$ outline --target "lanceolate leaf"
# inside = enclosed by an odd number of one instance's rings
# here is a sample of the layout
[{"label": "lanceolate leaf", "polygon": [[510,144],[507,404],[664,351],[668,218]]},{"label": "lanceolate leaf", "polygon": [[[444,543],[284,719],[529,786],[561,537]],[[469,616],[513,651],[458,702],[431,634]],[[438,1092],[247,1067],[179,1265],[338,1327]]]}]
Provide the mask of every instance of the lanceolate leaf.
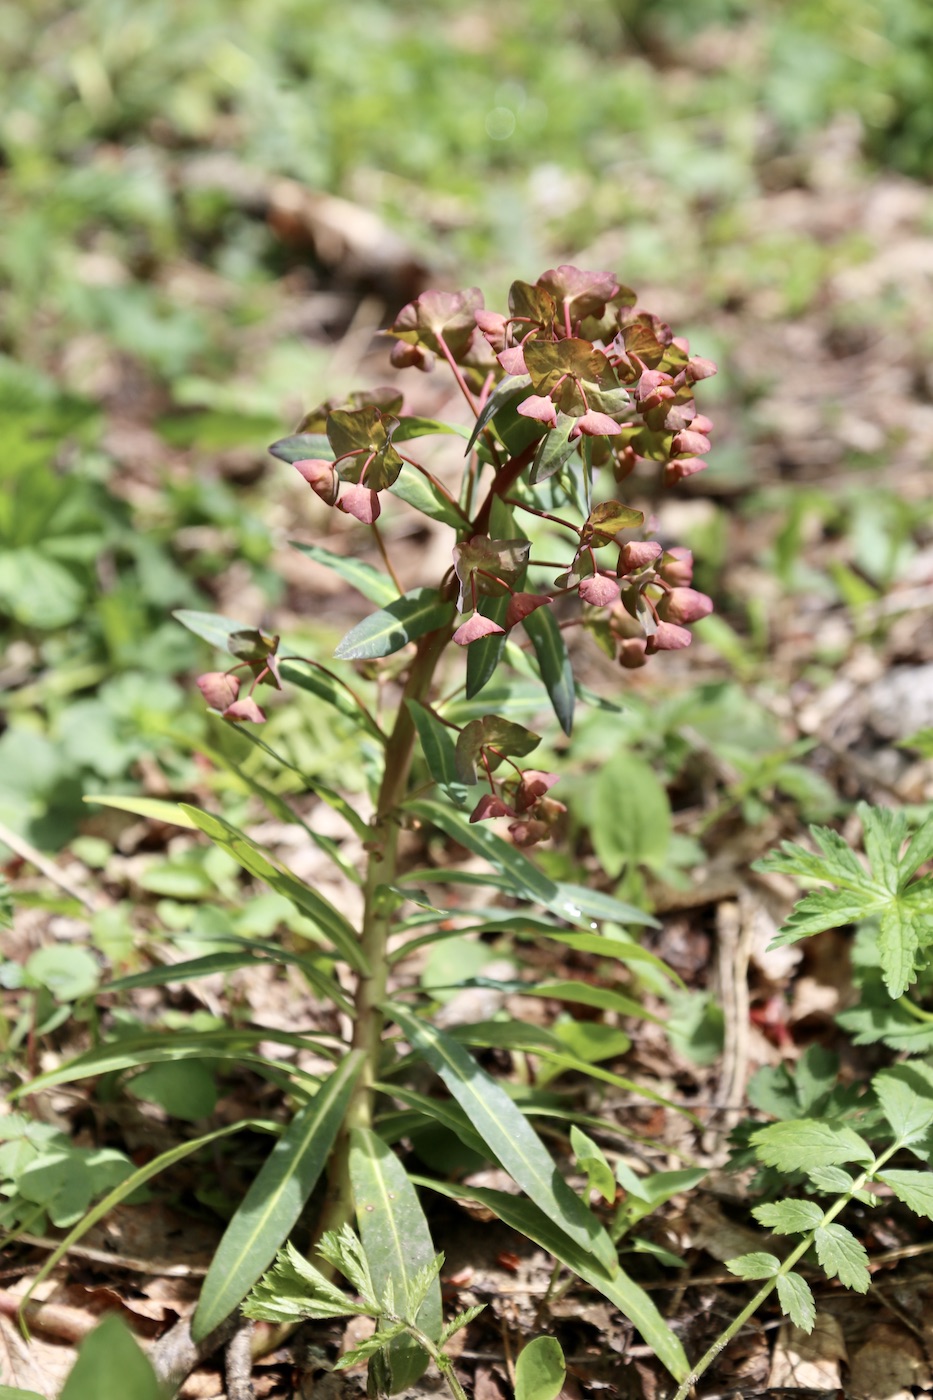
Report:
[{"label": "lanceolate leaf", "polygon": [[398,596],[396,587],[384,572],[367,563],[352,556],[338,555],[317,545],[291,541],[292,547],[333,572],[361,593],[371,602],[381,607],[391,602]]},{"label": "lanceolate leaf", "polygon": [[325,433],[301,433],[278,440],[269,447],[269,453],[282,461],[292,465],[296,462],[308,459],[333,460],[334,452]]},{"label": "lanceolate leaf", "polygon": [[618,1267],[611,1275],[589,1254],[566,1236],[554,1220],[530,1201],[504,1192],[413,1177],[413,1181],[454,1199],[470,1200],[487,1206],[504,1222],[542,1247],[592,1286],[617,1307],[634,1325],[676,1381],[681,1382],[688,1374],[689,1368],[682,1346],[663,1318],[650,1296]]},{"label": "lanceolate leaf", "polygon": [[417,416],[404,416],[399,419],[393,434],[393,442],[397,443],[414,439],[423,436],[440,434],[447,435],[458,435],[469,439],[470,431],[462,425],[448,423],[435,419]]},{"label": "lanceolate leaf", "polygon": [[473,428],[466,450],[467,454],[472,450],[482,431],[490,424],[497,413],[508,404],[516,404],[531,391],[531,379],[529,375],[507,376],[498,384],[489,396]]},{"label": "lanceolate leaf", "polygon": [[454,616],[454,603],[441,599],[436,589],[416,588],[403,595],[393,603],[370,615],[346,634],[335,650],[334,657],[347,660],[371,660],[392,654],[410,642],[451,622]]},{"label": "lanceolate leaf", "polygon": [[[159,1382],[149,1359],[134,1339],[127,1325],[117,1313],[104,1318],[81,1344],[76,1361],[60,1393],[60,1400],[87,1400],[91,1396],[120,1396],[122,1400],[164,1400],[165,1392]],[[0,1392],[4,1400],[11,1400],[29,1393],[2,1386]]]},{"label": "lanceolate leaf", "polygon": [[465,802],[464,787],[457,774],[455,745],[449,729],[437,717],[432,710],[428,709],[414,700],[408,699],[407,704],[416,728],[423,753],[432,777],[458,806],[463,806]]},{"label": "lanceolate leaf", "polygon": [[326,899],[287,871],[275,865],[250,838],[219,817],[206,813],[195,807],[182,803],[182,810],[190,814],[197,826],[218,846],[229,853],[245,869],[283,895],[303,914],[313,922],[341,955],[356,971],[366,973],[368,969],[355,931],[346,918]]},{"label": "lanceolate leaf", "polygon": [[468,522],[465,515],[451,498],[442,491],[439,485],[408,463],[403,463],[400,473],[389,489],[390,493],[408,504],[420,514],[458,530],[462,530]]},{"label": "lanceolate leaf", "polygon": [[216,614],[184,609],[174,610],[172,615],[189,630],[219,650],[225,650],[236,656],[230,639],[253,639],[271,644],[272,640],[249,624],[235,621]]},{"label": "lanceolate leaf", "polygon": [[344,686],[324,668],[302,660],[289,659],[280,661],[279,672],[282,679],[298,686],[330,705],[362,728],[366,728],[379,742],[384,742],[385,737],[370,716],[356,702]]},{"label": "lanceolate leaf", "polygon": [[274,1131],[274,1125],[260,1120],[245,1119],[216,1130],[197,1139],[185,1142],[159,1155],[121,1182],[86,1213],[81,1220],[61,1241],[43,1264],[22,1300],[22,1306],[67,1253],[88,1231],[118,1205],[159,1174],[200,1149],[236,1132],[248,1130],[261,1131]]},{"label": "lanceolate leaf", "polygon": [[[350,1174],[359,1229],[377,1297],[382,1297],[387,1282],[391,1279],[397,1306],[404,1308],[410,1284],[420,1269],[434,1260],[436,1253],[420,1202],[397,1155],[373,1132],[356,1128],[351,1132]],[[402,1336],[387,1348],[393,1394],[415,1384],[426,1368],[429,1357],[409,1336]],[[439,1281],[435,1278],[417,1315],[417,1324],[433,1341],[438,1339],[444,1322]]]},{"label": "lanceolate leaf", "polygon": [[[499,633],[492,633],[470,644],[467,649],[466,699],[472,699],[484,688],[494,675],[501,659],[508,637],[504,630]],[[477,611],[502,627],[508,610],[509,594],[498,596],[480,596]]]},{"label": "lanceolate leaf", "polygon": [[594,1216],[556,1172],[555,1164],[539,1138],[507,1094],[454,1039],[397,1005],[386,1008],[411,1044],[422,1053],[441,1078],[497,1160],[531,1198],[579,1246],[611,1273],[617,1268],[616,1249]]},{"label": "lanceolate leaf", "polygon": [[195,824],[182,810],[178,803],[157,799],[134,796],[88,794],[82,800],[86,802],[128,812],[152,820],[193,830],[197,829]]},{"label": "lanceolate leaf", "polygon": [[416,815],[437,826],[455,841],[487,859],[493,866],[511,879],[513,893],[550,907],[550,902],[559,898],[558,886],[545,876],[520,852],[482,825],[471,826],[461,817],[442,804],[422,799],[405,803],[406,807]]},{"label": "lanceolate leaf", "polygon": [[556,715],[563,731],[569,735],[572,729],[575,698],[573,671],[561,629],[550,608],[542,607],[527,615],[522,624],[531,640],[539,666],[542,680],[546,688]]},{"label": "lanceolate leaf", "polygon": [[353,1086],[362,1066],[362,1052],[349,1053],[310,1102],[300,1109],[273,1149],[230,1222],[213,1259],[192,1324],[192,1335],[197,1341],[213,1330],[242,1300],[258,1277],[265,1271],[294,1226],[325,1165],[343,1119]]}]

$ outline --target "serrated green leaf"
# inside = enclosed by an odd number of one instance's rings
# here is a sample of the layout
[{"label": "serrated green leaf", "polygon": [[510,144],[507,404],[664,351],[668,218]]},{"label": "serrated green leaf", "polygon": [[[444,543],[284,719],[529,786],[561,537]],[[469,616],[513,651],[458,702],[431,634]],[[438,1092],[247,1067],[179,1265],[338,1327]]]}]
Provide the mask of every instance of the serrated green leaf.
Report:
[{"label": "serrated green leaf", "polygon": [[838,1166],[827,1166],[823,1167],[811,1167],[807,1173],[808,1179],[813,1186],[820,1191],[837,1195],[848,1195],[851,1191],[854,1180],[850,1173]]},{"label": "serrated green leaf", "polygon": [[611,1273],[618,1264],[615,1247],[594,1216],[557,1173],[554,1162],[544,1145],[501,1086],[487,1074],[457,1041],[400,1006],[392,1005],[386,1008],[412,1046],[418,1050],[441,1078],[495,1158],[529,1196],[579,1248],[587,1252]]},{"label": "serrated green leaf", "polygon": [[545,1249],[614,1304],[636,1327],[645,1341],[676,1381],[683,1381],[688,1373],[689,1366],[681,1344],[661,1315],[651,1297],[620,1268],[611,1274],[607,1273],[591,1255],[568,1237],[554,1220],[530,1201],[504,1192],[414,1177],[414,1182],[451,1198],[475,1201],[490,1208],[502,1221]]},{"label": "serrated green leaf", "polygon": [[253,1181],[228,1226],[211,1263],[192,1324],[192,1336],[198,1341],[218,1326],[241,1301],[268,1266],[294,1226],[327,1161],[363,1062],[362,1051],[351,1052],[322,1084],[315,1097],[299,1109]]},{"label": "serrated green leaf", "polygon": [[301,913],[311,920],[345,960],[358,972],[368,973],[369,969],[355,930],[349,922],[330,902],[283,867],[276,865],[248,836],[219,817],[187,804],[181,804],[183,810],[214,843],[233,857],[239,865],[288,899]]},{"label": "serrated green leaf", "polygon": [[400,597],[393,603],[371,614],[347,633],[335,649],[334,657],[346,660],[372,660],[393,654],[411,641],[448,624],[453,620],[455,610],[452,602],[442,600],[437,590],[429,588],[415,588]]},{"label": "serrated green leaf", "polygon": [[917,1214],[933,1219],[933,1172],[893,1169],[884,1171],[877,1179],[890,1187],[899,1200]]},{"label": "serrated green leaf", "polygon": [[575,696],[573,669],[562,631],[550,608],[539,607],[525,618],[522,624],[532,643],[542,679],[561,727],[565,734],[570,735],[572,730]]},{"label": "serrated green leaf", "polygon": [[515,1400],[555,1400],[562,1390],[566,1374],[566,1365],[562,1349],[556,1338],[545,1336],[538,1336],[527,1343],[518,1356],[515,1368]]},{"label": "serrated green leaf", "polygon": [[[902,889],[922,865],[933,859],[933,815],[920,826],[913,836],[905,853],[899,862],[897,876],[899,885]],[[933,736],[933,730],[929,731]]]},{"label": "serrated green leaf", "polygon": [[793,1324],[808,1334],[812,1331],[816,1320],[816,1307],[812,1292],[807,1282],[799,1275],[792,1272],[777,1277],[777,1289],[778,1297],[783,1313],[790,1317]]},{"label": "serrated green leaf", "polygon": [[[433,1263],[436,1253],[420,1202],[398,1157],[372,1130],[352,1129],[350,1141],[350,1176],[359,1230],[377,1297],[391,1280],[399,1313],[410,1318],[408,1307],[419,1272]],[[426,1369],[429,1359],[423,1349],[407,1335],[392,1343],[386,1357],[394,1393],[414,1385]],[[436,1272],[415,1319],[419,1328],[436,1342],[444,1325],[440,1287]]]},{"label": "serrated green leaf", "polygon": [[849,1162],[872,1162],[875,1156],[868,1144],[857,1134],[845,1125],[833,1124],[811,1119],[801,1119],[772,1124],[753,1132],[750,1141],[760,1160],[784,1173],[807,1170],[813,1167],[839,1165]]},{"label": "serrated green leaf", "polygon": [[834,1222],[814,1231],[814,1242],[818,1258],[829,1279],[838,1276],[843,1285],[862,1293],[867,1292],[870,1285],[870,1275],[868,1269],[868,1256],[863,1246],[847,1228]]},{"label": "serrated green leaf", "polygon": [[726,1268],[735,1276],[748,1280],[754,1280],[772,1277],[778,1273],[781,1261],[775,1256],[766,1252],[753,1252],[724,1261]]},{"label": "serrated green leaf", "polygon": [[385,573],[371,565],[350,555],[340,555],[316,545],[290,541],[292,547],[336,574],[374,604],[382,608],[397,598],[397,588]]},{"label": "serrated green leaf", "polygon": [[933,1070],[921,1062],[913,1064],[901,1064],[882,1071],[873,1078],[872,1085],[885,1116],[899,1142],[905,1145],[923,1136],[933,1123]]},{"label": "serrated green leaf", "polygon": [[779,1235],[808,1232],[818,1227],[823,1218],[824,1212],[815,1202],[791,1199],[785,1199],[774,1203],[764,1204],[754,1208],[752,1214],[760,1223]]}]

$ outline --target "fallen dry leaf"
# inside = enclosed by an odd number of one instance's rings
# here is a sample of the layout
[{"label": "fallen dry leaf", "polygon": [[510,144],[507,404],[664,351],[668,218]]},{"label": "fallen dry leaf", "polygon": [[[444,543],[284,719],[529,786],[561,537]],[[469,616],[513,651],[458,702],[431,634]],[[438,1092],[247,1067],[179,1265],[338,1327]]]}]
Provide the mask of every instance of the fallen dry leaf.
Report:
[{"label": "fallen dry leaf", "polygon": [[768,1386],[834,1391],[841,1386],[841,1363],[846,1360],[846,1347],[841,1328],[835,1317],[827,1313],[818,1313],[813,1330],[809,1335],[786,1320],[781,1326],[775,1346],[768,1381]]}]

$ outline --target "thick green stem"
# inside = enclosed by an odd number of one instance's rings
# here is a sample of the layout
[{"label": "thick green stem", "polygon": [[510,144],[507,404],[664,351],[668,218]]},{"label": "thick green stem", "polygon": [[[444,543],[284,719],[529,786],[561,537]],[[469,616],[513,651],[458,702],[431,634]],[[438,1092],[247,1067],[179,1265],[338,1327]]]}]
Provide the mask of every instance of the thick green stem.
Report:
[{"label": "thick green stem", "polygon": [[378,1079],[384,1021],[380,1006],[386,997],[389,965],[387,944],[392,930],[392,916],[383,892],[396,881],[400,806],[407,792],[416,732],[407,703],[408,699],[423,700],[429,691],[438,662],[452,635],[452,623],[428,634],[419,641],[392,731],[387,741],[383,777],[371,826],[365,884],[361,947],[371,972],[359,977],[354,997],[354,1022],[351,1049],[363,1050],[364,1060],[330,1164],[328,1196],[317,1233],[338,1229],[352,1219],[353,1206],[349,1178],[349,1130],[371,1127],[375,1084]]},{"label": "thick green stem", "polygon": [[788,1275],[814,1242],[815,1231],[830,1224],[900,1148],[903,1144],[898,1140],[871,1163],[853,1183],[851,1190],[836,1200],[826,1211],[816,1230],[809,1232],[783,1262],[776,1274],[766,1279],[751,1300],[716,1339],[675,1393],[673,1400],[688,1400],[696,1384],[749,1319],[753,1316],[776,1286],[779,1277]]}]

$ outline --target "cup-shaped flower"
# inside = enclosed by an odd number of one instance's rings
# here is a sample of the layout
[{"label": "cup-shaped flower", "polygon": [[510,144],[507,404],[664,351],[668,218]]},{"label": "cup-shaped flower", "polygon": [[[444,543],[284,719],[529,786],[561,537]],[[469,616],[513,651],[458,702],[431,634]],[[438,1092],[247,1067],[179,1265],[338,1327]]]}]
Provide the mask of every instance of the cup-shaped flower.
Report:
[{"label": "cup-shaped flower", "polygon": [[538,608],[551,603],[552,598],[548,595],[524,592],[517,592],[510,598],[505,617],[505,629],[509,630]]},{"label": "cup-shaped flower", "polygon": [[662,546],[656,541],[630,541],[623,546],[620,552],[618,571],[620,577],[640,571],[653,565],[662,555]]},{"label": "cup-shaped flower", "polygon": [[209,672],[197,677],[197,684],[206,702],[212,709],[223,712],[236,701],[240,686],[240,679],[234,675],[218,672]]},{"label": "cup-shaped flower", "polygon": [[453,642],[461,646],[466,646],[486,636],[503,633],[505,629],[494,621],[476,612],[456,629],[452,637]]},{"label": "cup-shaped flower", "polygon": [[517,405],[517,411],[520,415],[531,418],[543,423],[549,428],[557,427],[557,408],[551,398],[545,395],[531,394]]},{"label": "cup-shaped flower", "polygon": [[576,418],[571,434],[571,438],[577,437],[581,435],[596,436],[619,435],[622,430],[620,425],[612,418],[606,414],[590,410]]},{"label": "cup-shaped flower", "polygon": [[377,492],[362,485],[348,483],[343,485],[337,504],[337,508],[354,517],[364,524],[373,524],[381,512],[381,506]]},{"label": "cup-shaped flower", "polygon": [[338,490],[338,481],[333,462],[321,459],[309,459],[294,462],[295,468],[316,494],[328,505],[332,505],[336,502]]},{"label": "cup-shaped flower", "polygon": [[618,601],[620,594],[619,582],[600,574],[581,580],[578,591],[581,599],[590,606],[599,607],[609,606]]},{"label": "cup-shaped flower", "polygon": [[224,710],[223,718],[230,720],[262,723],[266,722],[266,716],[257,703],[252,697],[248,696],[235,701]]},{"label": "cup-shaped flower", "polygon": [[658,568],[658,573],[663,580],[672,587],[687,586],[692,582],[693,572],[693,554],[688,548],[678,546],[667,551],[664,555]]},{"label": "cup-shaped flower", "polygon": [[661,621],[653,634],[647,638],[646,650],[650,654],[658,651],[677,650],[688,647],[692,640],[691,634],[687,628],[671,622]]},{"label": "cup-shaped flower", "polygon": [[687,625],[709,615],[713,608],[712,600],[705,594],[690,587],[681,586],[671,589],[658,601],[657,610],[659,618],[666,622]]}]

